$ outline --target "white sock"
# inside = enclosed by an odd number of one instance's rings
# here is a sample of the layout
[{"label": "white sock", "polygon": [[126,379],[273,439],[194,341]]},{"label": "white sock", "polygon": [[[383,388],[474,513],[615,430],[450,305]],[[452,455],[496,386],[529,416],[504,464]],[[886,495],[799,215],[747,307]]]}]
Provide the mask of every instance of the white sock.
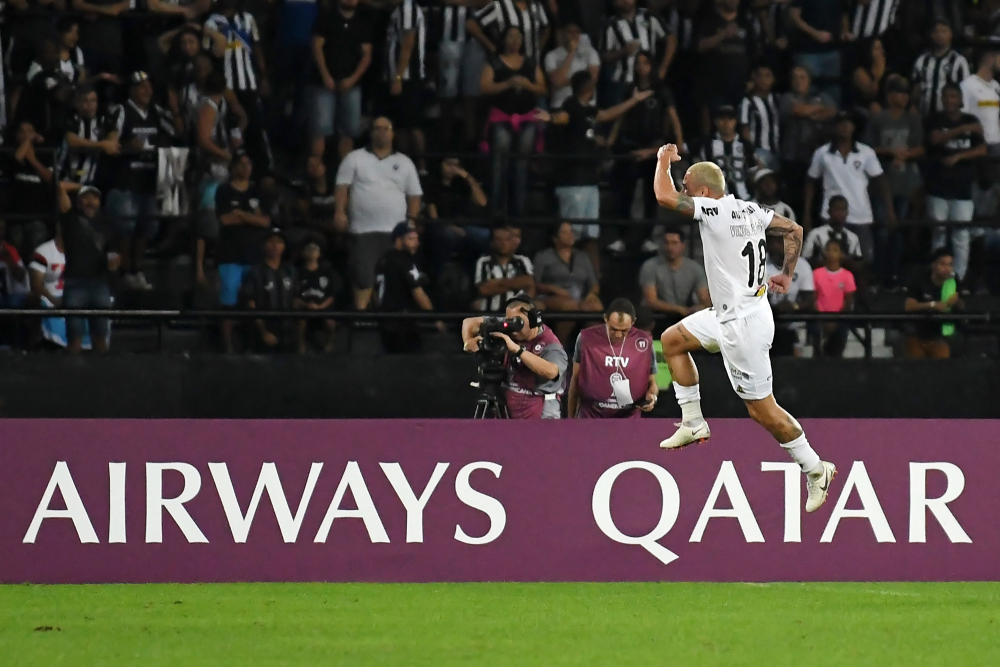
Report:
[{"label": "white sock", "polygon": [[676,398],[682,410],[682,423],[687,426],[696,426],[704,422],[700,404],[700,388],[698,384],[688,387],[680,385],[674,381],[673,385]]},{"label": "white sock", "polygon": [[797,438],[789,442],[780,444],[782,448],[786,449],[791,457],[800,467],[803,473],[813,473],[817,468],[821,468],[820,464],[821,462],[819,455],[815,452],[809,444],[804,433]]}]

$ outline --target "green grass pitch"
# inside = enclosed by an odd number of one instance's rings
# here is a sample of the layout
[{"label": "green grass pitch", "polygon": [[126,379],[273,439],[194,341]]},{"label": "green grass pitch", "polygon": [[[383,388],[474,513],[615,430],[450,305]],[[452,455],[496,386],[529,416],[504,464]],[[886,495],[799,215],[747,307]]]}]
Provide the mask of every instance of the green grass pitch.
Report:
[{"label": "green grass pitch", "polygon": [[492,584],[246,584],[198,585],[0,586],[0,665],[22,665],[182,665],[186,667],[209,665],[741,665],[1000,665],[1000,583],[933,584]]}]

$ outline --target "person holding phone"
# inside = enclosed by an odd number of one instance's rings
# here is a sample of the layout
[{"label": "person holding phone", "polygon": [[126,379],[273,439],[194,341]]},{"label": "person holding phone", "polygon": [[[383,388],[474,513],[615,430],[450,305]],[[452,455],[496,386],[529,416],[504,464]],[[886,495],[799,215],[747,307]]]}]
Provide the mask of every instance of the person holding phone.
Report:
[{"label": "person holding phone", "polygon": [[655,405],[659,391],[656,381],[657,368],[650,334],[634,326],[636,319],[635,307],[628,299],[620,298],[613,301],[605,312],[604,323],[584,329],[578,337],[574,354],[573,374],[569,385],[568,418],[639,418],[641,412],[650,412]]}]

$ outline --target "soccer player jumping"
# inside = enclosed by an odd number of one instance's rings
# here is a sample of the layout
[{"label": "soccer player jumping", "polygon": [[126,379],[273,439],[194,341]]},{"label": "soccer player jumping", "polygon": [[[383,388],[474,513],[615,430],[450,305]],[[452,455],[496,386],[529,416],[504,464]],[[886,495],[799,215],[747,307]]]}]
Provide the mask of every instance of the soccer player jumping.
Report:
[{"label": "soccer player jumping", "polygon": [[[659,445],[669,450],[708,440],[711,431],[701,412],[698,371],[689,352],[703,348],[711,352],[720,352],[735,392],[744,400],[751,418],[770,432],[807,476],[806,512],[814,512],[825,502],[837,467],[822,460],[809,444],[799,422],[776,403],[772,393],[772,374],[769,353],[774,333],[774,323],[766,295],[768,290],[786,294],[802,247],[803,233],[801,226],[756,204],[726,195],[726,178],[714,162],[699,162],[688,169],[684,179],[684,193],[676,191],[669,166],[680,159],[677,146],[671,143],[659,149],[653,188],[659,204],[699,221],[704,251],[705,266],[713,308],[694,313],[666,330],[661,337],[663,353],[674,380],[673,385],[683,418],[677,431]],[[782,272],[765,282],[766,235],[783,236],[785,254]]]}]

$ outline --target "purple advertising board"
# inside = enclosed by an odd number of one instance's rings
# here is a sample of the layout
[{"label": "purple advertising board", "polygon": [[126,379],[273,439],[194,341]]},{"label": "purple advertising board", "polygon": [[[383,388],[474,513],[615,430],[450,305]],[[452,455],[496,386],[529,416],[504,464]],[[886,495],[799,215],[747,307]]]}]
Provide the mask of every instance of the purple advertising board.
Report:
[{"label": "purple advertising board", "polygon": [[665,420],[534,422],[410,421],[4,420],[5,445],[0,453],[0,581],[10,583],[301,581],[929,581],[1000,580],[1000,457],[996,421],[804,420],[806,432],[817,451],[840,468],[828,501],[816,514],[804,513],[804,477],[771,438],[749,420],[713,420],[711,442],[679,451],[664,452],[656,445],[674,426]]}]

